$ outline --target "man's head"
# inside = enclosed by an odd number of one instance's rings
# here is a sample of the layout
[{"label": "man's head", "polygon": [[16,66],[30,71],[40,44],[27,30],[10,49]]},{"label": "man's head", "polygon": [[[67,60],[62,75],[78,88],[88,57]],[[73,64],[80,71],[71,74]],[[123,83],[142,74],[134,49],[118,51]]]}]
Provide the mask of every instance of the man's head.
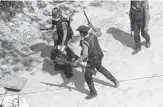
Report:
[{"label": "man's head", "polygon": [[91,29],[90,28],[84,25],[82,25],[77,28],[79,29],[75,29],[78,31],[79,31],[79,32],[82,37],[84,37],[89,33],[87,32]]},{"label": "man's head", "polygon": [[57,7],[56,7],[52,9],[52,16],[55,21],[61,20],[59,19],[62,17],[62,13],[61,9],[60,9]]}]

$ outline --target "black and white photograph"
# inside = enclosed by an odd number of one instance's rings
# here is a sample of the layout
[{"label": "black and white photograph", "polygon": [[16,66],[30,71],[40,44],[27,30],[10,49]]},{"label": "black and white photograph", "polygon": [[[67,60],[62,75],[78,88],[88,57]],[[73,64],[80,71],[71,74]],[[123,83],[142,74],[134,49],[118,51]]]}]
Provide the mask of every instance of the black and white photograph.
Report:
[{"label": "black and white photograph", "polygon": [[68,0],[2,0],[0,2],[0,107],[163,107],[163,36],[163,0],[76,0],[74,1]]}]

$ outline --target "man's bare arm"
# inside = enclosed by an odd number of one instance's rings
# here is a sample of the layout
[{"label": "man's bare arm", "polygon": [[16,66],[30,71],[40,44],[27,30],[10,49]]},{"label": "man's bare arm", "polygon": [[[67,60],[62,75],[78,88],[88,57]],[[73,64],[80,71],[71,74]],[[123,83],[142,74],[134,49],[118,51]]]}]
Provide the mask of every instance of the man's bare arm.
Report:
[{"label": "man's bare arm", "polygon": [[67,37],[67,27],[65,22],[62,23],[63,31],[63,38],[61,46],[62,45],[66,44],[65,43],[65,41]]}]

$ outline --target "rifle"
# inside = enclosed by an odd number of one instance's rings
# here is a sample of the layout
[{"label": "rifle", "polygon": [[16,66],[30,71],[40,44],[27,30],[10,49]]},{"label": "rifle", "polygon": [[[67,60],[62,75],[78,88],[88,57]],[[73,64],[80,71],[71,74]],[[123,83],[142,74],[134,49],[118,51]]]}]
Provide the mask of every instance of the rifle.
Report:
[{"label": "rifle", "polygon": [[44,30],[48,30],[53,28],[45,28],[43,29],[39,29],[43,31]]},{"label": "rifle", "polygon": [[88,22],[89,25],[90,23],[90,22],[85,11],[83,10],[85,16]]},{"label": "rifle", "polygon": [[[85,11],[83,10],[85,16],[88,22],[88,24],[92,24],[89,20]],[[96,28],[91,25],[90,27],[92,28],[94,32],[97,32],[97,28]]]},{"label": "rifle", "polygon": [[[93,69],[88,68],[80,63],[78,63],[77,66],[81,67],[87,70],[93,74],[93,76],[94,74],[95,76],[97,71],[95,70],[91,70]],[[66,61],[63,61],[67,64],[73,65],[72,64],[72,62],[64,60]]]},{"label": "rifle", "polygon": [[[59,50],[58,49],[58,54],[60,54],[60,56],[58,56],[63,58],[59,58],[59,61],[64,63],[72,65],[72,62],[70,61],[65,60],[67,59],[65,54]],[[82,68],[86,69],[93,74],[94,74],[95,76],[97,71],[95,70],[91,70],[93,69],[88,68],[84,65],[80,63],[77,64],[78,67],[82,67]],[[57,62],[57,59],[54,60]]]}]

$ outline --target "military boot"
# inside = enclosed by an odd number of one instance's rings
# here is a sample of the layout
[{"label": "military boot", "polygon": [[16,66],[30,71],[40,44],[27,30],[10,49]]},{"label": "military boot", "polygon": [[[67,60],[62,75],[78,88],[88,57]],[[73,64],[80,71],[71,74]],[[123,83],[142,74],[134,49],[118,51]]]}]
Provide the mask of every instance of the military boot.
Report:
[{"label": "military boot", "polygon": [[120,84],[118,80],[116,78],[115,81],[112,82],[115,84],[115,88],[119,87]]},{"label": "military boot", "polygon": [[91,99],[97,96],[97,93],[95,92],[90,92],[90,94],[84,99]]},{"label": "military boot", "polygon": [[71,72],[70,72],[66,74],[66,78],[68,78],[68,79],[72,77],[74,74]]},{"label": "military boot", "polygon": [[151,42],[150,41],[146,41],[145,47],[148,48],[151,46]]},{"label": "military boot", "polygon": [[84,98],[87,99],[91,99],[97,96],[97,93],[93,85],[91,85],[89,86],[90,92],[90,94],[86,97]]},{"label": "military boot", "polygon": [[71,65],[66,65],[66,68],[64,73],[66,76],[66,78],[71,78],[73,75],[73,69]]},{"label": "military boot", "polygon": [[116,79],[115,78],[115,77],[111,75],[108,79],[114,83],[115,87],[115,88],[119,87],[120,84],[118,80]]},{"label": "military boot", "polygon": [[134,50],[132,54],[134,55],[138,53],[140,50],[141,52],[141,43],[139,42],[140,43],[136,43],[136,50]]}]

